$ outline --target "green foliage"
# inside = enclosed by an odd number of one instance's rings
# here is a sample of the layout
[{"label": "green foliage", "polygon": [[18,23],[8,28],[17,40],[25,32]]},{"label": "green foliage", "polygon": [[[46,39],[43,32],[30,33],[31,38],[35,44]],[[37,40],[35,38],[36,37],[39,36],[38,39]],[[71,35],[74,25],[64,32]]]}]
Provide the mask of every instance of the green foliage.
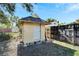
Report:
[{"label": "green foliage", "polygon": [[11,36],[8,34],[4,33],[0,33],[0,42],[7,40],[10,40]]},{"label": "green foliage", "polygon": [[24,8],[29,12],[33,12],[33,5],[30,3],[23,3],[22,6]]},{"label": "green foliage", "polygon": [[54,21],[58,23],[58,26],[63,25],[66,23],[62,23],[56,20],[56,19],[49,18],[45,21],[48,22],[54,22]]},{"label": "green foliage", "polygon": [[19,29],[20,34],[22,34],[21,22],[18,20],[18,23],[17,21],[16,25]]},{"label": "green foliage", "polygon": [[[12,22],[16,22],[17,23],[17,19],[19,19],[16,16],[13,16],[16,8],[17,4],[14,3],[0,3],[0,23],[7,25],[7,28],[10,28],[12,24],[11,24]],[[20,4],[25,10],[29,12],[34,12],[32,10],[33,9],[33,5],[31,3],[23,3],[23,4]],[[12,17],[10,17],[10,19],[8,19],[9,18],[8,15],[11,15]],[[11,20],[10,20],[11,19]]]},{"label": "green foliage", "polygon": [[4,27],[9,28],[10,28],[11,23],[10,22],[7,18],[7,15],[6,17],[4,16],[2,17],[1,15],[0,23],[0,27],[6,28]]},{"label": "green foliage", "polygon": [[59,22],[55,19],[49,18],[45,21],[48,22],[55,22],[53,21]]},{"label": "green foliage", "polygon": [[2,19],[6,19],[6,16],[2,10],[0,10],[0,22],[1,20]]},{"label": "green foliage", "polygon": [[[12,25],[10,25],[12,29],[16,29],[15,28],[19,29],[19,23],[18,25],[19,17],[17,16],[9,16],[9,20],[11,24]],[[15,25],[14,26],[14,24],[15,24]]]},{"label": "green foliage", "polygon": [[79,56],[79,50],[74,53],[75,56]]},{"label": "green foliage", "polygon": [[15,3],[1,3],[0,6],[1,10],[5,12],[3,13],[7,12],[13,15],[15,10]]},{"label": "green foliage", "polygon": [[[7,12],[9,14],[14,15],[14,14],[16,7],[17,4],[13,3],[1,3],[0,6],[0,11],[2,11],[5,15],[6,13],[4,12]],[[24,3],[20,5],[27,11],[30,12],[32,12],[33,6],[32,4],[28,3]]]},{"label": "green foliage", "polygon": [[6,28],[8,27],[4,24],[0,23],[0,28]]}]

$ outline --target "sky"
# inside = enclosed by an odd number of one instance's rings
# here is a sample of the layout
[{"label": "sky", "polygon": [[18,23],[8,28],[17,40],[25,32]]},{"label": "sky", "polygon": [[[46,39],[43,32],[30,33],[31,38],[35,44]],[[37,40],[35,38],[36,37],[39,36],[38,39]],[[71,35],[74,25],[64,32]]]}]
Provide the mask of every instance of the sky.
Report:
[{"label": "sky", "polygon": [[[46,19],[51,18],[55,19],[60,22],[68,24],[69,23],[73,22],[77,19],[79,19],[79,4],[77,3],[40,3],[36,4],[33,4],[33,12],[37,14],[38,16],[44,20],[48,20]],[[31,15],[31,14],[21,7],[20,4],[17,4],[17,9],[16,7],[15,15],[21,17],[19,18],[23,17],[27,17]]]}]

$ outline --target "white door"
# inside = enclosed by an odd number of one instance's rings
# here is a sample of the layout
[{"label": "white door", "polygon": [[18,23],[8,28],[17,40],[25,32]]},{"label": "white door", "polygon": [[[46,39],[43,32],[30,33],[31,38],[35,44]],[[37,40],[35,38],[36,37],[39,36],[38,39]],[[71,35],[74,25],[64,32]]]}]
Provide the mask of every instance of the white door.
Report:
[{"label": "white door", "polygon": [[33,33],[34,41],[38,41],[41,40],[40,37],[40,26],[35,26],[34,29]]}]

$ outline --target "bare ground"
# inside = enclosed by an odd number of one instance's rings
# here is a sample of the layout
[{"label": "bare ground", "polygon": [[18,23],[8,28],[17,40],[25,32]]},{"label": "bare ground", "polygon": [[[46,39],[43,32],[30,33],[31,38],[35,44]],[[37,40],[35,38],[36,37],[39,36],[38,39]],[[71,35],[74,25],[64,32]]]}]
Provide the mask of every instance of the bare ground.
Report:
[{"label": "bare ground", "polygon": [[20,40],[13,39],[11,40],[0,42],[0,56],[16,56],[17,54],[17,45],[18,45]]},{"label": "bare ground", "polygon": [[13,39],[13,40],[8,41],[0,42],[0,56],[74,56],[76,52],[79,57],[79,49],[78,51],[79,47],[79,46],[74,46],[70,44],[58,41],[53,41],[53,43],[51,42],[52,43],[47,43],[49,42],[39,44],[31,45],[27,47],[28,46],[23,46],[19,48],[18,47],[20,40]]},{"label": "bare ground", "polygon": [[[46,43],[37,44],[28,46],[29,47],[26,46],[22,47],[21,46],[19,50],[19,47],[17,52],[18,54],[16,55],[23,56],[74,56],[76,51],[75,49],[72,49],[65,46],[59,45],[61,44],[55,44],[59,42],[49,43],[46,42]],[[78,53],[78,55],[79,55],[79,54]]]}]

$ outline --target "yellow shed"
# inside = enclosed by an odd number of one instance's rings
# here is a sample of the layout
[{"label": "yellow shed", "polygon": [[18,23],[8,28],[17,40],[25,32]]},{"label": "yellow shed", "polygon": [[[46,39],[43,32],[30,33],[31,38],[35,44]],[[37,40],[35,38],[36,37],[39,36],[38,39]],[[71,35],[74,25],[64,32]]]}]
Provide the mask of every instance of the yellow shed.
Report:
[{"label": "yellow shed", "polygon": [[39,18],[35,18],[35,17],[30,16],[28,17],[23,18],[20,20],[21,24],[22,32],[23,42],[26,43],[31,43],[39,41],[45,41],[45,26],[46,22],[43,20]]}]

